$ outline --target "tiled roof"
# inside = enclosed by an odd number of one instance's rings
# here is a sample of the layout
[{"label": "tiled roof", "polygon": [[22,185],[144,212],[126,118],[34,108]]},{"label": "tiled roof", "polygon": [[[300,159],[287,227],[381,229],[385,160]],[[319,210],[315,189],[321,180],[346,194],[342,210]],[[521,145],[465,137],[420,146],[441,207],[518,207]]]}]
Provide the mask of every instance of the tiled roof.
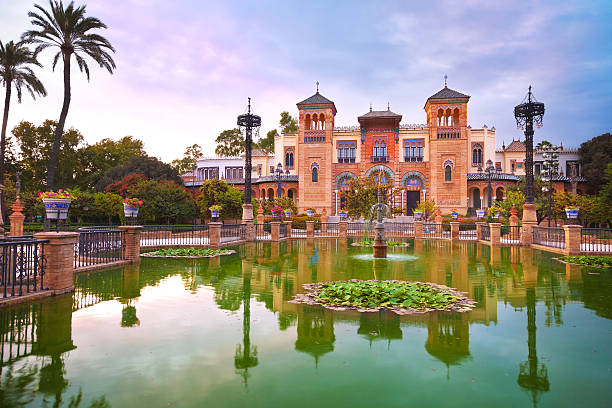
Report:
[{"label": "tiled roof", "polygon": [[509,152],[525,152],[526,150],[524,143],[519,140],[515,140],[509,145],[508,145],[504,151]]},{"label": "tiled roof", "polygon": [[336,108],[334,102],[328,99],[322,95],[317,91],[315,94],[308,98],[298,103],[297,104],[298,107],[304,105],[320,105],[331,104],[335,115],[336,111]]},{"label": "tiled roof", "polygon": [[470,96],[459,92],[449,88],[446,85],[444,88],[428,98],[429,99],[444,99],[465,98],[470,98]]},{"label": "tiled roof", "polygon": [[401,120],[402,116],[389,110],[385,110],[387,111],[370,111],[367,113],[358,117],[358,119],[375,118],[397,118]]},{"label": "tiled roof", "polygon": [[[491,180],[504,181],[520,181],[521,179],[520,177],[515,175],[502,173],[500,174],[495,173],[491,175]],[[469,180],[477,180],[475,181],[481,180],[485,181],[489,179],[486,173],[468,173],[467,178]]]}]

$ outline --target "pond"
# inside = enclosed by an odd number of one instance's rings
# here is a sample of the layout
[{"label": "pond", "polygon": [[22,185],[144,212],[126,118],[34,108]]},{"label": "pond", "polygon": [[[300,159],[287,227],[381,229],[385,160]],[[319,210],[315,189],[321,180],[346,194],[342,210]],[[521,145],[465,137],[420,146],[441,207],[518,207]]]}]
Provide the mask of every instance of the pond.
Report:
[{"label": "pond", "polygon": [[[439,407],[610,406],[612,375],[612,271],[565,265],[554,260],[552,254],[524,248],[492,248],[478,244],[443,241],[411,241],[408,248],[389,248],[389,253],[400,255],[391,260],[373,260],[365,256],[371,249],[354,247],[345,241],[328,239],[251,244],[234,248],[237,254],[209,259],[143,259],[141,265],[77,275],[75,293],[15,307],[0,309],[1,370],[0,407],[283,407]],[[401,316],[390,313],[337,312],[289,302],[305,283],[355,278],[429,281],[457,288],[479,303],[468,313],[436,313]]]}]

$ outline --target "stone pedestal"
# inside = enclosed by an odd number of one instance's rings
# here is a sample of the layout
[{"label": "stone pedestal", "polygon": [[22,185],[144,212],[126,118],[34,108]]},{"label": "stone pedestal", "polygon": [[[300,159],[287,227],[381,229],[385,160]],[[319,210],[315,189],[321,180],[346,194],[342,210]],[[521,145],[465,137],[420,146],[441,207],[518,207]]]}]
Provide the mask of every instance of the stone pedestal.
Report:
[{"label": "stone pedestal", "polygon": [[[23,232],[25,216],[23,215],[22,211],[24,208],[20,201],[20,197],[17,196],[16,200],[12,207],[13,213],[9,216],[10,224],[10,236],[23,236]],[[4,235],[4,229],[0,229],[0,235]]]},{"label": "stone pedestal", "polygon": [[519,224],[519,219],[517,215],[518,213],[514,205],[513,206],[510,211],[511,215],[509,218],[509,225],[512,226],[518,226]]},{"label": "stone pedestal", "polygon": [[314,238],[314,221],[306,221],[306,237],[309,238]]},{"label": "stone pedestal", "polygon": [[58,293],[73,291],[74,287],[73,277],[74,273],[74,246],[77,241],[79,234],[74,232],[43,232],[35,234],[35,238],[39,240],[46,240],[50,241],[44,246],[44,253],[46,260],[46,266],[44,272],[44,286]]},{"label": "stone pedestal", "polygon": [[348,235],[348,222],[346,221],[340,221],[339,224],[339,237],[346,238]]},{"label": "stone pedestal", "polygon": [[221,242],[221,231],[222,223],[218,222],[211,222],[213,223],[209,223],[209,246],[214,247],[219,247]]},{"label": "stone pedestal", "polygon": [[263,225],[265,221],[265,217],[263,213],[263,208],[260,206],[258,210],[257,220],[257,224],[259,224]]},{"label": "stone pedestal", "polygon": [[501,244],[501,223],[489,223],[490,231],[490,242],[491,246],[500,246]]},{"label": "stone pedestal", "polygon": [[373,258],[386,258],[387,252],[387,246],[386,241],[384,235],[384,224],[378,222],[375,228],[375,239],[373,245]]},{"label": "stone pedestal", "polygon": [[578,225],[564,225],[563,227],[565,234],[565,253],[568,255],[579,255],[581,251],[581,234],[582,226]]},{"label": "stone pedestal", "polygon": [[252,222],[254,218],[253,215],[253,205],[251,204],[243,204],[242,209],[243,207],[243,211],[242,218],[243,223]]},{"label": "stone pedestal", "polygon": [[255,225],[252,220],[251,222],[247,222],[243,223],[245,230],[245,240],[248,242],[256,241],[256,229]]},{"label": "stone pedestal", "polygon": [[423,221],[415,221],[414,224],[414,234],[416,239],[424,238],[423,237]]},{"label": "stone pedestal", "polygon": [[279,241],[280,239],[280,222],[278,221],[273,221],[270,223],[271,227],[271,241]]},{"label": "stone pedestal", "polygon": [[487,224],[483,223],[485,222],[476,222],[476,237],[477,241],[483,240],[482,239],[482,226]]},{"label": "stone pedestal", "polygon": [[122,245],[123,247],[123,259],[128,260],[131,262],[140,262],[140,237],[143,226],[120,226],[119,229],[124,232]]},{"label": "stone pedestal", "polygon": [[451,229],[451,238],[453,241],[457,240],[457,242],[460,238],[460,223],[458,222],[452,222],[450,223]]},{"label": "stone pedestal", "polygon": [[533,239],[533,226],[537,226],[536,204],[523,204],[523,215],[521,233],[521,245],[526,246],[531,246]]}]

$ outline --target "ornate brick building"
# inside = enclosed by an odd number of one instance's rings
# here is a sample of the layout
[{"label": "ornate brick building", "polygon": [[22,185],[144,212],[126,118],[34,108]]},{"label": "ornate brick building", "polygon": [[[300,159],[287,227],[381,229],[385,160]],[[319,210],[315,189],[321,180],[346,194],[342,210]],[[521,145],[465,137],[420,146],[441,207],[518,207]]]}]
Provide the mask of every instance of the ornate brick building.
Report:
[{"label": "ornate brick building", "polygon": [[371,110],[357,118],[359,126],[335,127],[336,105],[318,92],[297,104],[299,112],[299,130],[297,134],[280,134],[275,141],[275,161],[284,163],[298,178],[298,204],[300,211],[312,206],[319,211],[326,210],[327,214],[335,214],[342,206],[339,193],[351,178],[362,177],[374,174],[393,183],[397,188],[391,200],[393,206],[403,208],[409,215],[419,201],[428,198],[434,198],[445,214],[455,208],[464,214],[469,206],[468,189],[468,173],[473,173],[489,159],[495,160],[495,128],[472,129],[468,124],[467,106],[470,96],[451,89],[445,85],[443,89],[429,97],[424,104],[426,124],[401,124],[402,116],[389,110],[379,111]]}]

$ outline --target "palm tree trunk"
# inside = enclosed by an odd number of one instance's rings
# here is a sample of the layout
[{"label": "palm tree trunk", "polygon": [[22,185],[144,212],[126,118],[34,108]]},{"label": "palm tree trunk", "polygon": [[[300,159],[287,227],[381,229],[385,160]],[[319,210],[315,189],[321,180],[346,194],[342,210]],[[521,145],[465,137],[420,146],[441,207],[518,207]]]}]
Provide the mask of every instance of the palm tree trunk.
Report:
[{"label": "palm tree trunk", "polygon": [[6,83],[6,93],[4,110],[1,134],[0,143],[0,185],[2,185],[2,189],[0,191],[0,217],[1,215],[0,221],[3,223],[5,213],[4,192],[3,188],[4,184],[5,157],[6,141],[6,133],[9,110],[10,105],[12,80],[8,80]]},{"label": "palm tree trunk", "polygon": [[[70,77],[70,60],[71,54],[63,54],[64,70],[64,100],[58,123],[55,132],[53,147],[49,160],[47,168],[47,174],[46,187],[47,191],[51,191],[55,188],[54,184],[55,172],[57,165],[60,144],[63,133],[65,123],[69,108],[71,98]],[[50,227],[50,222],[45,216],[44,229],[45,231],[49,231]]]}]

